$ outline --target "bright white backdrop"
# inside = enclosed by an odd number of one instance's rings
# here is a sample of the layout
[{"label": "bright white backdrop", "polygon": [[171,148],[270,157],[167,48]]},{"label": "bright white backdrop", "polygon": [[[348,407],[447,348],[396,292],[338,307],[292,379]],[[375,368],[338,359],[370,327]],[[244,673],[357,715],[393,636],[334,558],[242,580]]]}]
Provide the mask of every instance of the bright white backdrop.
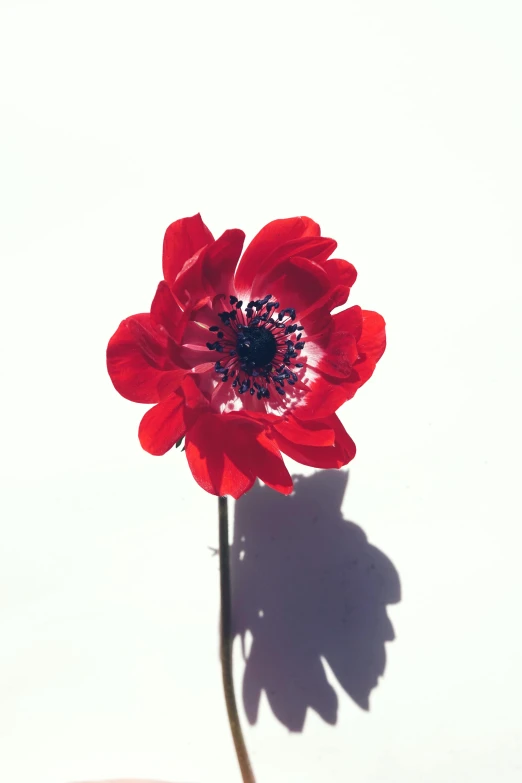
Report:
[{"label": "bright white backdrop", "polygon": [[[263,696],[256,725],[244,724],[259,782],[512,783],[522,775],[520,716],[520,445],[521,147],[521,4],[515,0],[369,0],[338,2],[180,2],[0,0],[1,140],[1,231],[2,423],[0,593],[0,779],[14,783],[53,783],[127,776],[196,783],[232,783],[239,780],[225,716],[217,654],[218,586],[215,500],[197,487],[179,453],[156,459],[140,451],[136,431],[142,408],[120,399],[105,374],[105,343],[121,318],[148,308],[160,274],[162,232],[171,220],[200,211],[213,232],[241,226],[249,237],[270,219],[306,213],[318,221],[360,271],[352,301],[385,314],[390,345],[373,379],[341,413],[359,448],[342,505],[343,518],[355,522],[399,573],[402,599],[387,608],[397,639],[386,643],[387,666],[365,712],[325,668],[340,703],[334,726],[308,709],[303,731],[289,731]],[[238,643],[236,653],[238,691],[244,667]]]}]

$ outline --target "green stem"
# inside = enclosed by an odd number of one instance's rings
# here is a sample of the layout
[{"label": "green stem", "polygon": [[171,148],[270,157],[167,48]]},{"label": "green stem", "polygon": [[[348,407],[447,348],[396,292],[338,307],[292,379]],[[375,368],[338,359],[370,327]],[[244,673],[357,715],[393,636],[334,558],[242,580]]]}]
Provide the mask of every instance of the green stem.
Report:
[{"label": "green stem", "polygon": [[219,547],[220,569],[221,607],[221,659],[223,684],[229,722],[242,777],[244,783],[255,783],[254,777],[243,736],[239,719],[234,691],[232,661],[232,622],[231,599],[230,566],[228,527],[228,503],[226,497],[219,497]]}]

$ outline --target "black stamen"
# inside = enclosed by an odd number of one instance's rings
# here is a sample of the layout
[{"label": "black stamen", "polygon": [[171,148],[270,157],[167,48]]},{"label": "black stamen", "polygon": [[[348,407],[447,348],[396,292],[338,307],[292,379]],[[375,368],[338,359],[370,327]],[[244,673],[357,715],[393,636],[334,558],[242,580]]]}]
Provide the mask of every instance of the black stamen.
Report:
[{"label": "black stamen", "polygon": [[223,325],[228,328],[228,332],[216,325],[208,326],[210,333],[217,333],[215,342],[206,343],[208,349],[225,355],[223,360],[215,363],[214,370],[222,383],[231,380],[231,386],[240,395],[247,393],[261,400],[270,398],[269,387],[271,383],[282,398],[286,395],[285,382],[292,387],[298,380],[298,376],[294,371],[306,365],[293,362],[306,343],[302,338],[303,327],[299,324],[290,324],[296,317],[295,308],[287,307],[276,313],[280,306],[279,301],[271,301],[272,295],[268,294],[260,298],[251,300],[243,310],[243,302],[233,295],[228,296],[232,310],[217,314]]},{"label": "black stamen", "polygon": [[269,364],[274,357],[277,351],[277,344],[275,339],[271,332],[263,327],[258,327],[254,319],[249,326],[244,329],[240,337],[238,335],[237,348],[238,354],[243,361],[251,364],[253,368],[260,368]]}]

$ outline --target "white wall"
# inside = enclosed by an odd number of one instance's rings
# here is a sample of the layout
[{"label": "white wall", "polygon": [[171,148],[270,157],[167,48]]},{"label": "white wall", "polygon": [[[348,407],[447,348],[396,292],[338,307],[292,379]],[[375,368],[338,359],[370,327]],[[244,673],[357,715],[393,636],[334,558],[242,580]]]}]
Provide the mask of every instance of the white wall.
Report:
[{"label": "white wall", "polygon": [[[251,667],[250,691],[275,679],[272,708],[263,694],[256,725],[243,721],[259,783],[382,783],[509,783],[519,780],[522,761],[520,737],[520,494],[521,100],[521,3],[460,0],[349,0],[342,2],[162,2],[3,0],[0,4],[1,112],[1,259],[2,399],[0,597],[0,779],[14,783],[53,783],[127,776],[195,783],[232,783],[239,780],[225,716],[217,653],[218,604],[216,503],[198,488],[178,452],[157,460],[141,451],[136,435],[142,408],[118,397],[105,373],[105,343],[122,317],[148,309],[160,272],[162,233],[171,220],[200,211],[213,232],[241,226],[250,236],[272,218],[306,213],[318,221],[360,271],[352,302],[383,312],[388,322],[389,347],[374,377],[341,414],[359,449],[345,494],[339,481],[313,503],[297,499],[308,544],[286,527],[277,501],[267,529],[260,520],[245,543],[257,579],[239,578],[242,620],[253,626],[257,600],[268,624],[255,626],[259,648],[271,650],[270,672]],[[390,626],[385,674],[371,693],[369,712],[357,705],[374,685]],[[293,617],[278,649],[277,593],[281,590],[281,609]],[[352,548],[377,576],[376,583],[349,565]],[[238,643],[235,656],[239,691],[244,667]],[[323,539],[313,527],[314,515],[325,518]],[[344,593],[352,625],[342,630]]]}]

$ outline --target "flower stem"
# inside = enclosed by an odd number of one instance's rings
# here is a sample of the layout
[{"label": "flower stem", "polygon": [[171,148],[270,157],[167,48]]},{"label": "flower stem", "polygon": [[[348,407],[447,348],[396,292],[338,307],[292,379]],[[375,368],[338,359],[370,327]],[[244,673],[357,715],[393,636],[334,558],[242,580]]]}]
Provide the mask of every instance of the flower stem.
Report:
[{"label": "flower stem", "polygon": [[241,728],[236,704],[233,680],[232,657],[232,645],[233,641],[232,626],[229,542],[228,535],[228,504],[227,497],[219,497],[218,503],[219,513],[219,547],[220,569],[221,609],[221,659],[223,684],[229,722],[242,777],[243,783],[256,783],[249,759]]}]

